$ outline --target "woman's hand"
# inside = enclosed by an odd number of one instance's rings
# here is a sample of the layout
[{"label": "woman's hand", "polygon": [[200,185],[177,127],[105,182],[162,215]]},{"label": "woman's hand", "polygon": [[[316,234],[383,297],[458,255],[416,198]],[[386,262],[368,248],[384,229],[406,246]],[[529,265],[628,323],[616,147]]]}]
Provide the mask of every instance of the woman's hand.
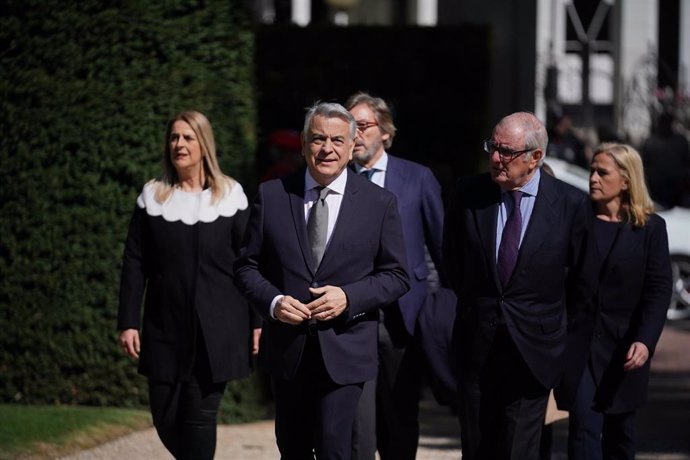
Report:
[{"label": "woman's hand", "polygon": [[630,347],[626,356],[626,361],[624,364],[624,371],[631,371],[642,367],[647,361],[649,357],[649,352],[647,346],[641,342],[633,342]]},{"label": "woman's hand", "polygon": [[139,358],[140,348],[140,340],[139,333],[137,329],[127,329],[120,332],[119,341],[121,347],[126,354],[130,357],[134,359]]},{"label": "woman's hand", "polygon": [[252,348],[251,352],[253,356],[254,356],[258,355],[260,338],[262,330],[261,328],[255,328],[252,332]]}]

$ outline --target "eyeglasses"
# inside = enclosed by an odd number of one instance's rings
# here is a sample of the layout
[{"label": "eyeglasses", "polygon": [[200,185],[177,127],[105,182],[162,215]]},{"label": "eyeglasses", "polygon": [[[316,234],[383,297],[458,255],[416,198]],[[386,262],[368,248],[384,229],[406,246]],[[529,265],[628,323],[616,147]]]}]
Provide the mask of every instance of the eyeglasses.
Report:
[{"label": "eyeglasses", "polygon": [[364,121],[360,122],[357,122],[356,125],[358,130],[362,132],[363,132],[370,128],[371,127],[376,126],[379,124],[376,122],[369,122]]},{"label": "eyeglasses", "polygon": [[518,156],[522,154],[536,150],[536,148],[529,148],[522,150],[517,151],[498,145],[494,141],[489,139],[483,142],[483,147],[484,151],[490,154],[493,154],[493,152],[497,151],[501,159],[506,159],[513,160]]}]

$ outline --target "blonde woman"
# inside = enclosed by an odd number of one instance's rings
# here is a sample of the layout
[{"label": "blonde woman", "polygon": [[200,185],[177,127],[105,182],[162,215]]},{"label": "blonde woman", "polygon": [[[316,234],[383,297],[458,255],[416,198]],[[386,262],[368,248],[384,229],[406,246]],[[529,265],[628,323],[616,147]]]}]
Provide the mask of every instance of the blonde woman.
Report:
[{"label": "blonde woman", "polygon": [[574,406],[570,408],[569,429],[569,458],[593,460],[605,458],[633,459],[635,454],[635,413],[646,401],[650,362],[663,327],[671,294],[671,271],[665,221],[656,214],[645,184],[641,157],[635,149],[626,144],[604,143],[596,149],[591,162],[590,193],[595,215],[594,231],[602,265],[598,299],[598,315],[587,365],[579,380]]},{"label": "blonde woman", "polygon": [[[176,459],[213,459],[216,442],[216,417],[226,382],[248,376],[250,369],[250,349],[253,320],[248,304],[234,287],[232,267],[242,240],[246,221],[248,202],[240,184],[222,173],[218,164],[211,124],[202,113],[187,110],[172,118],[167,125],[165,134],[162,175],[148,182],[137,199],[124,250],[118,319],[119,342],[124,352],[133,359],[139,358],[139,372],[148,378],[150,403],[154,424],[163,443]],[[140,320],[142,298],[144,302],[143,326]]]}]

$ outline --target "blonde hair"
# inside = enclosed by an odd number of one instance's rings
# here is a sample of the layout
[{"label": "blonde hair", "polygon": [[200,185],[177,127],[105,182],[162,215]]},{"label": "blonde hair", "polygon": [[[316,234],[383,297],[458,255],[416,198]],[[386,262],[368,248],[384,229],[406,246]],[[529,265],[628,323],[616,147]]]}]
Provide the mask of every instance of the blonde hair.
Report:
[{"label": "blonde hair", "polygon": [[168,121],[164,139],[162,172],[161,176],[157,181],[155,196],[156,202],[163,203],[169,198],[173,190],[179,183],[179,177],[171,159],[170,142],[170,136],[173,125],[176,121],[185,121],[194,132],[200,145],[206,184],[211,190],[212,194],[211,203],[214,203],[220,199],[231,189],[235,182],[232,178],[222,172],[218,163],[213,132],[210,122],[202,113],[188,109],[178,114]]},{"label": "blonde hair", "polygon": [[620,216],[622,220],[630,223],[636,227],[643,227],[654,212],[654,204],[650,196],[645,182],[643,164],[639,153],[631,145],[615,143],[602,143],[594,150],[593,159],[600,154],[607,154],[613,159],[628,187],[622,194]]}]

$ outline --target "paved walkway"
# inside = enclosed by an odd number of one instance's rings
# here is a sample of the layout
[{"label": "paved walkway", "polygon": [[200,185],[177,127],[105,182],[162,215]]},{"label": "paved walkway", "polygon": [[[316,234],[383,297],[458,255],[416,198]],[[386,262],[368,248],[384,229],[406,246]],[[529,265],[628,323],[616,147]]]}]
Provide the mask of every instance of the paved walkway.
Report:
[{"label": "paved walkway", "polygon": [[[274,460],[279,458],[273,433],[273,420],[252,423],[233,425],[223,425],[219,427],[216,460]],[[426,416],[422,422],[422,430],[426,432],[434,431],[434,435],[421,435],[417,459],[422,460],[451,459],[460,459],[460,450],[459,441],[456,437],[457,431],[457,423],[447,410],[430,401],[424,400],[423,406]],[[136,460],[140,459],[153,460],[174,460],[161,444],[154,429],[150,428],[121,438],[92,449],[65,458],[62,460]]]},{"label": "paved walkway", "polygon": [[[650,388],[648,405],[639,413],[638,420],[639,439],[637,460],[690,460],[690,322],[668,323],[661,337],[653,363],[653,376]],[[280,458],[274,440],[272,420],[253,423],[219,426],[216,460],[274,460]],[[417,460],[430,460],[457,459],[461,457],[458,425],[456,419],[447,408],[439,406],[428,398],[422,401],[420,415],[421,433]],[[174,460],[163,447],[153,429],[147,429],[124,437],[96,448],[67,457],[62,460]],[[554,426],[554,460],[566,460],[567,421],[559,421]]]}]

